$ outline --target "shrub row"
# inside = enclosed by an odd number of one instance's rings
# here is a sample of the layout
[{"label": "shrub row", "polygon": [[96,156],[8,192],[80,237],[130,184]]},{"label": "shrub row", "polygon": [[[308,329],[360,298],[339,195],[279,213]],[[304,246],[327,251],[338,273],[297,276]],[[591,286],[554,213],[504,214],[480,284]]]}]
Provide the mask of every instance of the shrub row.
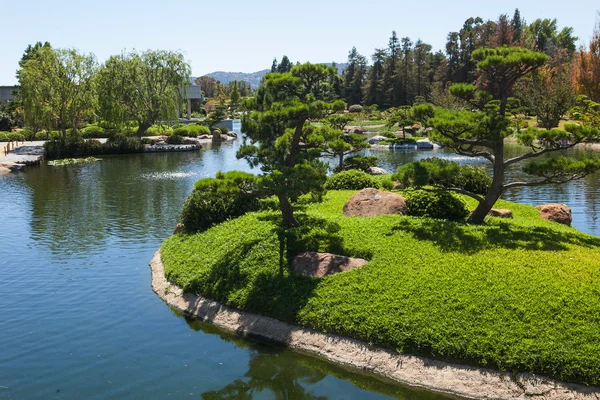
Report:
[{"label": "shrub row", "polygon": [[143,151],[143,144],[138,138],[121,134],[110,136],[106,143],[102,143],[97,140],[90,139],[86,140],[80,136],[72,135],[68,136],[67,139],[59,138],[48,141],[45,145],[46,152],[49,159],[53,159],[77,157],[89,156],[105,154],[117,154],[138,153]]}]

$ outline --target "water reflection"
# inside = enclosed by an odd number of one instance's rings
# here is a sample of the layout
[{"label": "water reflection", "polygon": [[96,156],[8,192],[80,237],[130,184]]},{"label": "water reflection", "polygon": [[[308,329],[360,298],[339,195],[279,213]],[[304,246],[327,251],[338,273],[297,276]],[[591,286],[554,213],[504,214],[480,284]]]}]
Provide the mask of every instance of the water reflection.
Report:
[{"label": "water reflection", "polygon": [[247,370],[243,375],[234,379],[219,389],[206,391],[200,396],[205,400],[251,399],[258,398],[278,399],[321,400],[340,398],[338,389],[350,382],[357,388],[355,392],[343,395],[343,399],[384,398],[390,397],[409,400],[437,400],[450,399],[451,397],[412,388],[404,388],[395,383],[386,381],[373,375],[345,369],[317,358],[303,356],[287,348],[255,339],[243,339],[209,324],[184,315],[176,309],[171,308],[172,313],[185,320],[189,327],[195,331],[218,336],[224,340],[235,343],[239,347],[248,349],[250,355]]}]

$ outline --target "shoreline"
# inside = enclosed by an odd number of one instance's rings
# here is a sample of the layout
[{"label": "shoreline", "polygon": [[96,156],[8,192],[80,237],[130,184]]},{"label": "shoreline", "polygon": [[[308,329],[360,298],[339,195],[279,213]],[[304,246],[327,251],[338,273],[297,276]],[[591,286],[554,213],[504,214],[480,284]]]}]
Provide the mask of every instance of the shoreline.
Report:
[{"label": "shoreline", "polygon": [[544,399],[552,400],[573,399],[600,400],[600,388],[565,383],[541,376],[528,373],[520,373],[516,374],[428,359],[424,357],[400,354],[353,339],[331,334],[325,334],[279,321],[272,318],[233,309],[211,300],[185,292],[179,287],[168,282],[164,273],[164,268],[159,249],[154,255],[150,263],[152,278],[152,289],[163,301],[189,315],[235,333],[240,336],[253,336],[283,344],[289,347],[319,356],[330,361],[373,373],[402,384],[447,394],[476,399],[524,399],[534,396]]}]

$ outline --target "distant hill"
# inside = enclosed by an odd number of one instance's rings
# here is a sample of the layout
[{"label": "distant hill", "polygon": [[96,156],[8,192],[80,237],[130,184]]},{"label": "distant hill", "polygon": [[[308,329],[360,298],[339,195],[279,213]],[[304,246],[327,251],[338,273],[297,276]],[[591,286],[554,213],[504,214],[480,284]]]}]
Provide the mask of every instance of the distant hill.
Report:
[{"label": "distant hill", "polygon": [[[248,83],[255,88],[259,86],[262,78],[271,70],[269,69],[263,70],[251,73],[238,72],[234,72],[216,71],[205,75],[214,78],[224,84],[237,80],[238,81],[244,81]],[[346,67],[346,63],[339,63],[341,64],[336,64],[338,69],[339,74]],[[192,83],[197,77],[192,77]],[[324,63],[327,65],[332,65],[332,63]]]}]

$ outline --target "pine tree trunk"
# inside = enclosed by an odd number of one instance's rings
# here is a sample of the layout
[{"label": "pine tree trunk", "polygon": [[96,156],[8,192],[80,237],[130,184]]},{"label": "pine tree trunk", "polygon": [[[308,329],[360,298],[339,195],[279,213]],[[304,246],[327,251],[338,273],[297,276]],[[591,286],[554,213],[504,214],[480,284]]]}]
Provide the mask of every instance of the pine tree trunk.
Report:
[{"label": "pine tree trunk", "polygon": [[505,173],[503,149],[504,147],[504,142],[502,137],[495,142],[494,156],[493,175],[491,187],[482,201],[478,205],[469,217],[467,222],[471,224],[483,224],[485,218],[496,202],[504,192],[504,179]]},{"label": "pine tree trunk", "polygon": [[298,222],[295,217],[293,212],[293,208],[291,204],[287,195],[285,194],[278,195],[280,209],[282,213],[283,225],[287,228],[294,227],[298,226]]}]

